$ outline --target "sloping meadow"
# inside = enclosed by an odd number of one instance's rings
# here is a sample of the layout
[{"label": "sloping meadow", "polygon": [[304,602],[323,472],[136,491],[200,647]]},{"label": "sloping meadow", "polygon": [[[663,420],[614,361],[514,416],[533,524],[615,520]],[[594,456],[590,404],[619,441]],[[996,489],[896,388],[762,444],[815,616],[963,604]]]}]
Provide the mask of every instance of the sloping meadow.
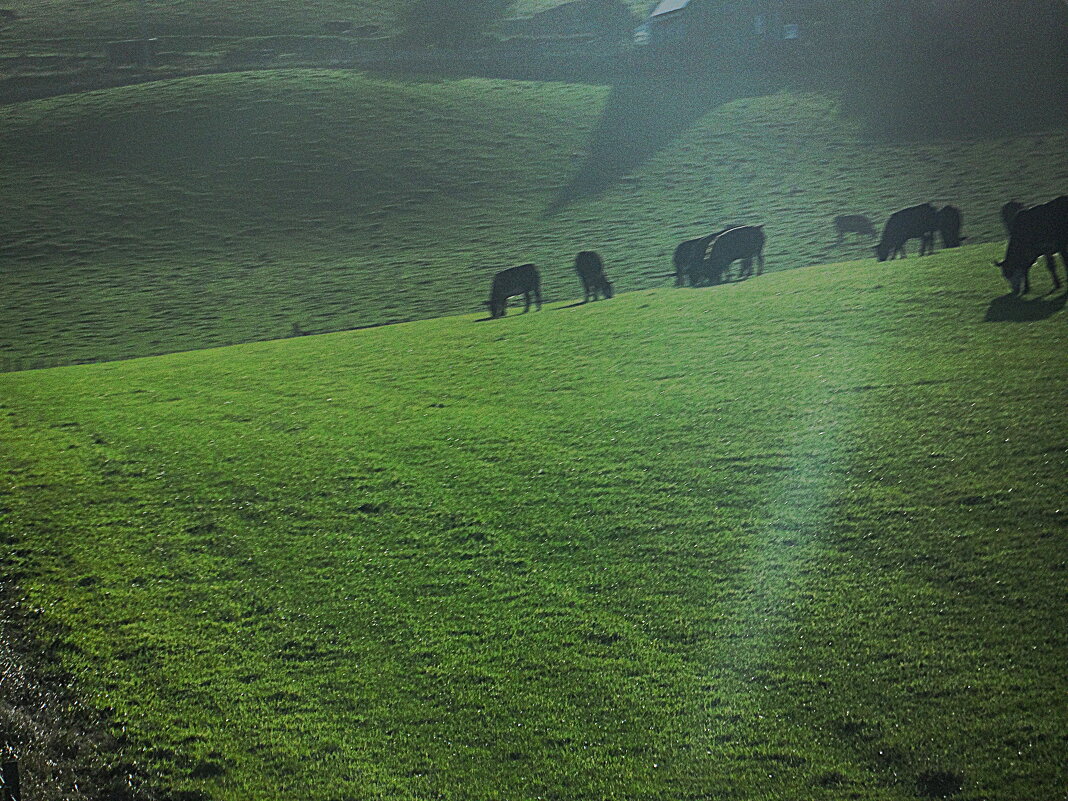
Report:
[{"label": "sloping meadow", "polygon": [[838,213],[865,213],[879,225],[895,209],[926,200],[960,206],[970,243],[1004,237],[997,209],[1010,197],[1030,204],[1060,194],[1068,184],[1068,142],[1062,130],[1001,139],[896,144],[867,142],[826,96],[783,94],[721,103],[668,79],[617,92],[607,87],[480,80],[405,81],[377,79],[346,71],[290,71],[204,76],[58,98],[0,108],[0,213],[6,225],[0,248],[0,369],[123,358],[468,312],[480,307],[495,269],[531,261],[541,268],[548,299],[574,298],[579,290],[571,265],[578,250],[599,250],[619,291],[665,287],[675,244],[731,223],[765,223],[769,271],[870,255],[870,241],[851,239],[837,246],[831,220]]},{"label": "sloping meadow", "polygon": [[1066,518],[1063,481],[1068,463],[1063,292],[1010,302],[988,264],[996,245],[892,263],[857,262],[783,272],[712,290],[646,290],[579,307],[566,303],[488,323],[469,316],[146,359],[0,375],[5,572],[15,578],[62,667],[159,787],[201,798],[739,798],[1053,798],[1063,789]]}]

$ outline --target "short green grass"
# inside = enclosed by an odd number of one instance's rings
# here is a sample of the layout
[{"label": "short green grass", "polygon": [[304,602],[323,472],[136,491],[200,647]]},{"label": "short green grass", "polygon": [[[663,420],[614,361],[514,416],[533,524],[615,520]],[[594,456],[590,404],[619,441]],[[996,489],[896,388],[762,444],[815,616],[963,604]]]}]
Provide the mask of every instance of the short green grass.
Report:
[{"label": "short green grass", "polygon": [[[195,77],[26,103],[0,108],[0,216],[5,222],[0,251],[0,369],[137,356],[467,312],[480,308],[494,269],[533,260],[542,269],[547,297],[563,301],[578,292],[571,264],[578,249],[598,249],[620,291],[664,287],[676,243],[733,222],[765,222],[771,271],[870,254],[866,240],[835,246],[831,218],[841,212],[867,213],[879,224],[892,210],[924,200],[960,205],[972,243],[1003,237],[998,208],[1010,196],[1031,203],[1059,194],[1068,183],[1068,134],[1062,130],[1008,138],[893,144],[868,142],[829,97],[785,93],[704,108],[689,101],[708,93],[674,82],[614,92],[607,87],[480,80],[400,81],[342,71],[290,70]],[[603,181],[600,192],[589,192],[588,177]]]},{"label": "short green grass", "polygon": [[[579,307],[566,303],[488,323],[468,316],[138,360],[0,375],[3,564],[79,687],[162,786],[214,798],[690,799],[905,799],[957,790],[955,799],[1002,801],[1058,798],[1064,787],[1065,606],[1067,442],[1064,291],[1010,302],[989,262],[999,249],[994,244],[884,264],[867,261],[788,271],[709,290],[650,289]],[[1035,272],[1036,293],[1048,290],[1048,276]]]}]

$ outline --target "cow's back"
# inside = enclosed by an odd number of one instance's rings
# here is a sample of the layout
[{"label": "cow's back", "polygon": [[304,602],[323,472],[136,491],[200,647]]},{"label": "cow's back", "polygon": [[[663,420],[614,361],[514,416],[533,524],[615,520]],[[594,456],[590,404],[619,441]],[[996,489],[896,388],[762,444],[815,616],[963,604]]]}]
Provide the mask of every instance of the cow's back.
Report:
[{"label": "cow's back", "polygon": [[762,250],[766,240],[762,225],[756,226],[749,225],[731,228],[724,231],[715,237],[709,244],[706,251],[706,259],[719,263],[726,264],[741,258],[748,258],[756,255]]},{"label": "cow's back", "polygon": [[1060,196],[1048,202],[1019,210],[1013,218],[1010,229],[1010,247],[1014,240],[1019,240],[1019,244],[1047,252],[1044,248],[1059,250],[1058,245],[1064,245],[1068,240],[1068,196]]}]

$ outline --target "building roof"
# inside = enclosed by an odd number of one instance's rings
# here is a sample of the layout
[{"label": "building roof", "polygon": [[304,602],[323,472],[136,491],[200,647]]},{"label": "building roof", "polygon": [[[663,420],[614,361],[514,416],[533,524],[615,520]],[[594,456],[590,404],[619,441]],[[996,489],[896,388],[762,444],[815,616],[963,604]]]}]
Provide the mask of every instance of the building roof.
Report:
[{"label": "building roof", "polygon": [[651,13],[649,17],[655,17],[671,13],[683,9],[689,4],[690,0],[662,0]]}]

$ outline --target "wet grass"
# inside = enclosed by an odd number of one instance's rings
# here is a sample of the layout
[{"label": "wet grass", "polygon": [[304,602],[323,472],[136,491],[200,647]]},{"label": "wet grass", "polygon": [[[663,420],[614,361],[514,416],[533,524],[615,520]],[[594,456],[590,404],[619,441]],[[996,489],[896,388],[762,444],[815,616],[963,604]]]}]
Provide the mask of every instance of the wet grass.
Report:
[{"label": "wet grass", "polygon": [[496,267],[532,261],[542,267],[547,297],[562,300],[578,293],[570,262],[581,248],[601,251],[619,291],[663,287],[675,244],[731,222],[766,222],[769,270],[867,256],[869,242],[852,240],[836,247],[831,219],[838,213],[866,213],[879,223],[895,209],[923,200],[960,205],[971,243],[1003,237],[998,208],[1009,196],[1030,203],[1058,194],[1068,182],[1068,142],[1063,130],[1008,138],[893,144],[867,142],[826,96],[782,94],[716,104],[677,85],[663,95],[673,118],[644,109],[628,128],[625,110],[607,87],[477,80],[387,81],[349,72],[290,70],[197,77],[32,102],[0,109],[0,212],[6,231],[0,246],[0,366],[7,369],[138,356],[467,312],[479,308]]},{"label": "wet grass", "polygon": [[1061,294],[1024,299],[1009,316],[1001,278],[984,267],[999,249],[985,245],[887,265],[868,261],[782,272],[715,289],[632,291],[609,301],[481,322],[471,316],[145,359],[0,376],[5,564],[62,666],[120,736],[118,748],[163,786],[207,798],[635,798],[988,799],[1053,798],[1063,789],[1066,518],[1065,330]]}]

